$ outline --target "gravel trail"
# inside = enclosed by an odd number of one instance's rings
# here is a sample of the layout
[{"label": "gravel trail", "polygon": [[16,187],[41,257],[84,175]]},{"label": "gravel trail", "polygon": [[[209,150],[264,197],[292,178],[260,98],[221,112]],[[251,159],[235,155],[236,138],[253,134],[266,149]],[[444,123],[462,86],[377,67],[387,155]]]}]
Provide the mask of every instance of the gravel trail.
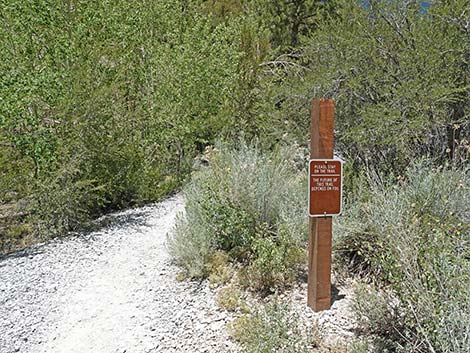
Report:
[{"label": "gravel trail", "polygon": [[216,352],[235,352],[236,348],[231,343],[225,330],[225,324],[230,318],[216,307],[213,294],[205,283],[178,282],[174,279],[178,269],[171,264],[165,245],[166,235],[173,227],[177,213],[183,210],[183,200],[179,197],[174,197],[158,204],[113,214],[105,217],[110,224],[105,229],[84,235],[66,237],[35,246],[22,252],[0,259],[0,353],[89,353]]}]

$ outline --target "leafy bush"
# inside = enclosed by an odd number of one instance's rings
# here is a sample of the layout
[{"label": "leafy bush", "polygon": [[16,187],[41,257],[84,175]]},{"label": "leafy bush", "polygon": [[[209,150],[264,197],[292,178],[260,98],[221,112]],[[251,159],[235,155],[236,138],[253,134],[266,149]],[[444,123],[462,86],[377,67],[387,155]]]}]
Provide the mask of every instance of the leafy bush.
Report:
[{"label": "leafy bush", "polygon": [[249,308],[245,302],[243,297],[243,293],[237,286],[233,285],[228,285],[228,286],[221,288],[217,296],[217,302],[220,307],[226,310],[231,311],[242,310],[246,310]]},{"label": "leafy bush", "polygon": [[356,289],[352,305],[352,309],[356,315],[359,327],[363,333],[374,338],[372,340],[374,351],[379,352],[396,350],[404,342],[405,335],[409,334],[404,327],[404,321],[401,312],[400,302],[394,298],[392,294],[384,290],[380,290],[372,286],[360,283]]},{"label": "leafy bush", "polygon": [[466,157],[459,152],[459,146],[468,145],[470,133],[469,115],[470,101],[468,71],[468,53],[470,49],[467,26],[468,0],[461,0],[428,2],[426,8],[423,1],[361,1],[340,0],[326,2],[336,4],[326,20],[320,20],[314,33],[301,38],[301,48],[293,55],[283,57],[285,71],[289,72],[289,78],[281,83],[275,103],[279,109],[273,111],[280,121],[272,126],[286,126],[279,134],[286,134],[306,140],[309,132],[307,118],[311,98],[330,97],[336,99],[335,125],[337,147],[346,158],[363,166],[397,172],[416,158],[429,154],[436,158],[468,161],[468,146]]},{"label": "leafy bush", "polygon": [[78,167],[72,161],[69,165],[65,165],[54,174],[37,180],[36,191],[29,206],[30,214],[29,219],[35,227],[34,234],[40,239],[45,239],[48,237],[58,235],[69,230],[75,230],[97,212],[104,202],[105,188],[95,180],[90,180],[85,177]]},{"label": "leafy bush", "polygon": [[278,287],[283,286],[284,284],[293,282],[296,277],[295,267],[300,264],[306,263],[306,253],[299,245],[288,238],[284,238],[280,230],[279,239],[265,238],[258,238],[253,240],[250,246],[252,253],[252,258],[250,264],[239,271],[239,278],[240,282],[243,286],[258,289]]},{"label": "leafy bush", "polygon": [[311,352],[313,348],[318,345],[319,336],[317,331],[305,332],[305,329],[297,316],[290,311],[287,305],[280,303],[278,299],[274,299],[273,301],[263,306],[254,309],[252,312],[238,318],[231,324],[231,332],[234,338],[242,344],[245,352],[254,353],[270,353],[274,352],[287,353],[304,353]]},{"label": "leafy bush", "polygon": [[292,281],[302,260],[302,246],[306,240],[307,226],[305,213],[306,195],[304,187],[304,173],[299,173],[292,160],[292,150],[279,150],[265,154],[255,145],[248,145],[241,143],[235,150],[221,145],[209,152],[210,165],[195,172],[191,181],[184,190],[186,201],[186,214],[178,221],[175,232],[169,242],[170,251],[176,262],[183,266],[191,276],[209,276],[211,256],[217,251],[225,251],[232,261],[249,267],[242,271],[249,279],[248,286],[257,289],[267,289],[276,287]]},{"label": "leafy bush", "polygon": [[[408,349],[413,346],[421,346],[419,351],[440,352],[462,352],[470,350],[470,320],[469,301],[470,259],[469,253],[470,235],[470,199],[468,170],[445,168],[433,168],[429,163],[421,162],[409,168],[397,183],[373,184],[370,195],[346,208],[347,212],[342,218],[338,219],[336,253],[339,263],[349,270],[373,275],[376,284],[389,286],[403,313],[405,330],[401,333],[402,345]],[[373,310],[361,310],[373,322]]]},{"label": "leafy bush", "polygon": [[[28,221],[42,238],[72,229],[95,215],[109,210],[158,199],[180,186],[190,171],[192,159],[198,149],[213,141],[224,130],[234,126],[228,105],[238,78],[238,66],[245,49],[241,45],[242,19],[236,16],[228,23],[214,23],[212,14],[201,14],[200,3],[175,0],[158,0],[147,3],[137,3],[130,0],[102,2],[43,0],[29,4],[19,0],[12,0],[1,3],[0,47],[0,204],[26,201],[30,207]],[[6,251],[15,249],[12,243]]]}]

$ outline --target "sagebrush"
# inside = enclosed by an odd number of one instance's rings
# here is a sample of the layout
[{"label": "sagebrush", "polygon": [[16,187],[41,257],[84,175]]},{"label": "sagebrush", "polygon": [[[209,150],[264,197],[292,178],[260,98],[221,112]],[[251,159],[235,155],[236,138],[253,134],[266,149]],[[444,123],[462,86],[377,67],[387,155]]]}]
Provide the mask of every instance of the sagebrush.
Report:
[{"label": "sagebrush", "polygon": [[230,329],[232,336],[242,345],[244,352],[251,353],[270,353],[274,352],[285,353],[304,353],[311,352],[319,343],[319,334],[316,327],[311,328],[306,330],[298,315],[291,310],[287,304],[281,303],[280,298],[273,298],[268,304],[254,308],[248,313],[238,318],[231,324]]},{"label": "sagebrush", "polygon": [[[345,215],[338,219],[336,249],[336,258],[339,264],[353,273],[370,276],[377,286],[387,288],[398,303],[393,304],[393,300],[384,303],[383,313],[387,313],[391,307],[399,308],[404,318],[381,322],[373,316],[374,310],[362,310],[363,316],[383,327],[375,327],[376,333],[394,338],[399,344],[395,347],[406,349],[419,346],[418,352],[470,352],[470,313],[469,308],[470,252],[470,198],[468,169],[458,169],[450,167],[435,167],[429,162],[419,162],[409,168],[399,180],[383,184],[371,183],[371,190],[369,195],[350,204]],[[373,297],[364,295],[358,296],[370,302]],[[380,304],[374,307],[379,310]]]},{"label": "sagebrush", "polygon": [[269,289],[292,282],[304,260],[304,249],[307,236],[307,218],[304,211],[306,199],[304,172],[298,170],[294,159],[295,151],[291,149],[278,150],[264,153],[257,145],[241,143],[236,149],[221,145],[208,151],[209,165],[193,173],[192,180],[185,188],[186,212],[178,221],[174,234],[170,239],[170,251],[174,258],[191,276],[202,277],[210,275],[211,269],[211,260],[218,251],[227,252],[230,260],[239,264],[242,269],[239,273],[242,280],[247,286],[257,289]]}]

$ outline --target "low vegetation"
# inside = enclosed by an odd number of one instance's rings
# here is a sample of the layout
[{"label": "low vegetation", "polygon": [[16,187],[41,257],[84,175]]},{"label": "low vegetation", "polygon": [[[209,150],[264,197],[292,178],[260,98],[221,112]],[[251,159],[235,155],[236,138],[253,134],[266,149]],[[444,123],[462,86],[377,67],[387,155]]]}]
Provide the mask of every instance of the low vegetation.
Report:
[{"label": "low vegetation", "polygon": [[207,151],[209,166],[202,166],[193,173],[192,180],[184,189],[186,200],[186,214],[179,220],[174,234],[170,240],[169,249],[175,260],[193,277],[209,277],[221,272],[219,262],[222,253],[226,255],[226,260],[231,262],[239,269],[238,274],[240,280],[245,286],[255,290],[266,291],[281,288],[295,280],[305,263],[305,245],[307,238],[307,221],[304,210],[306,200],[305,189],[305,175],[298,170],[299,165],[292,158],[292,150],[281,149],[268,153],[263,153],[257,145],[248,145],[242,142],[236,149],[221,145]]},{"label": "low vegetation", "polygon": [[338,218],[336,249],[336,261],[344,270],[371,280],[375,284],[370,289],[357,291],[356,308],[364,328],[392,350],[407,352],[466,352],[470,347],[470,303],[469,299],[470,263],[470,198],[468,169],[457,169],[449,167],[434,167],[429,163],[422,162],[414,165],[397,181],[369,182],[371,188],[368,193],[349,203],[345,216]]},{"label": "low vegetation", "polygon": [[255,308],[250,312],[236,319],[231,325],[230,330],[233,336],[244,347],[244,352],[255,353],[270,353],[274,352],[287,353],[305,353],[310,352],[319,344],[319,335],[315,328],[310,331],[306,331],[301,321],[294,313],[290,312],[288,306],[280,302],[279,299],[275,299],[266,305]]},{"label": "low vegetation", "polygon": [[[355,176],[355,189],[349,191],[344,215],[335,220],[335,267],[346,274],[359,276],[370,283],[358,287],[354,307],[363,334],[373,338],[371,344],[366,340],[354,343],[357,350],[380,352],[463,352],[470,346],[468,285],[470,278],[470,199],[468,169],[453,166],[439,167],[425,159],[407,168],[406,172],[397,179],[389,175]],[[267,293],[282,288],[296,280],[299,270],[305,269],[306,222],[305,209],[305,172],[293,158],[296,154],[292,149],[263,152],[255,145],[241,143],[236,148],[224,145],[208,150],[205,159],[209,165],[198,166],[185,190],[187,201],[186,213],[180,220],[170,243],[170,249],[176,261],[193,277],[209,277],[211,283],[232,283],[220,292],[219,305],[233,312],[245,308],[239,286]],[[274,306],[268,311],[273,323],[260,313],[244,315],[237,320],[238,325],[254,325],[259,329],[265,325],[276,332],[274,325],[276,315],[282,315],[279,306]],[[275,338],[266,338],[260,332],[240,338],[246,347],[263,347],[258,339],[269,342]],[[279,334],[278,341],[268,344],[293,346]]]}]

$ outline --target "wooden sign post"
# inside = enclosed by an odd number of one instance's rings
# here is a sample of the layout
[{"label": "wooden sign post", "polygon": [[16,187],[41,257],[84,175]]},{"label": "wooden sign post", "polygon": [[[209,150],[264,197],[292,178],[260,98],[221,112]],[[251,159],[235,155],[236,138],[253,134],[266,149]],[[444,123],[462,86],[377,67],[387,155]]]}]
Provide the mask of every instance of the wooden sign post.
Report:
[{"label": "wooden sign post", "polygon": [[[310,217],[309,228],[309,262],[308,285],[308,305],[315,311],[319,311],[329,309],[331,305],[331,258],[332,236],[332,215],[340,213],[342,172],[341,163],[328,167],[329,162],[331,166],[338,161],[333,159],[334,137],[334,99],[317,99],[312,102],[311,119],[311,160],[309,168],[309,211]],[[322,162],[327,168],[322,167]]]}]

